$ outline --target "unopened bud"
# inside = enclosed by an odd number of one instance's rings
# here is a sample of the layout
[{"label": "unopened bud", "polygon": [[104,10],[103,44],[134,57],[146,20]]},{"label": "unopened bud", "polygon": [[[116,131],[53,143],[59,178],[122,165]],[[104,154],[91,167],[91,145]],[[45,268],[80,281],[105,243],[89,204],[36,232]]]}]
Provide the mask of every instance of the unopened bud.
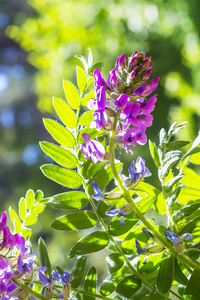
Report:
[{"label": "unopened bud", "polygon": [[70,284],[65,284],[62,290],[63,298],[64,299],[68,300],[70,295]]},{"label": "unopened bud", "polygon": [[53,295],[53,293],[50,289],[46,288],[45,287],[44,295],[46,299],[51,299]]},{"label": "unopened bud", "polygon": [[17,288],[10,293],[9,294],[10,297],[18,297],[19,293],[23,290],[21,288]]},{"label": "unopened bud", "polygon": [[103,128],[107,131],[112,131],[113,129],[113,124],[109,123]]},{"label": "unopened bud", "polygon": [[29,294],[27,290],[22,290],[18,295],[18,296],[20,300],[24,300],[27,299],[27,298]]},{"label": "unopened bud", "polygon": [[115,200],[120,199],[123,195],[123,193],[121,192],[109,192],[111,193],[106,193],[104,197],[106,198],[104,199],[111,200]]},{"label": "unopened bud", "polygon": [[128,189],[132,189],[136,187],[139,183],[139,181],[137,182],[133,181],[129,178],[126,178],[123,183],[123,186],[127,188]]},{"label": "unopened bud", "polygon": [[105,107],[105,110],[108,117],[115,117],[116,116],[116,112],[111,108],[109,107]]},{"label": "unopened bud", "polygon": [[104,160],[111,160],[112,156],[110,152],[105,152],[105,155],[101,158]]},{"label": "unopened bud", "polygon": [[117,143],[121,143],[122,137],[121,135],[115,135],[113,138],[114,142]]},{"label": "unopened bud", "polygon": [[150,247],[148,250],[148,252],[151,254],[155,254],[160,253],[166,248],[162,245],[157,245]]},{"label": "unopened bud", "polygon": [[131,203],[125,203],[127,204],[123,205],[122,210],[126,213],[128,213],[132,211],[133,209],[133,207]]}]

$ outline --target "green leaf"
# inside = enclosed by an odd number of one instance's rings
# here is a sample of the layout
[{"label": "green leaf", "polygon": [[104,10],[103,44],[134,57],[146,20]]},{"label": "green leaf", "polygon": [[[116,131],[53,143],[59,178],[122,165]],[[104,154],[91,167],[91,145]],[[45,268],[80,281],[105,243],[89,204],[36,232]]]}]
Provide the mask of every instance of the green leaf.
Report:
[{"label": "green leaf", "polygon": [[39,251],[40,256],[41,266],[45,266],[47,267],[47,271],[46,269],[45,274],[49,277],[53,276],[52,275],[52,270],[50,260],[48,254],[47,248],[45,243],[43,239],[40,237],[38,241],[38,245]]},{"label": "green leaf", "polygon": [[87,106],[87,102],[92,98],[95,98],[95,91],[90,91],[92,92],[87,93],[84,97],[82,101],[82,105]]},{"label": "green leaf", "polygon": [[16,212],[10,207],[9,208],[9,212],[11,220],[14,226],[14,229],[16,233],[20,233],[22,229],[21,226],[21,222]]},{"label": "green leaf", "polygon": [[170,193],[175,184],[181,180],[181,178],[185,175],[179,175],[177,176],[176,176],[168,181],[164,186],[163,189],[165,193]]},{"label": "green leaf", "polygon": [[100,72],[102,70],[104,66],[103,62],[100,62],[93,65],[93,66],[88,69],[88,71],[89,75],[93,76],[93,74],[94,70],[99,69]]},{"label": "green leaf", "polygon": [[[88,192],[91,196],[92,195],[94,194],[94,190],[92,186],[91,185],[91,184],[94,180],[96,183],[100,188],[103,192],[104,189],[107,185],[114,177],[112,170],[110,165],[106,165],[105,167],[98,172],[92,177],[88,183]],[[116,168],[118,172],[119,172],[123,165],[122,163],[116,163]]]},{"label": "green leaf", "polygon": [[184,207],[175,213],[173,214],[172,218],[173,222],[177,223],[184,218],[189,216],[193,213],[200,207],[200,203],[195,203],[191,205],[188,205]]},{"label": "green leaf", "polygon": [[[95,294],[96,292],[97,277],[97,273],[95,267],[93,266],[88,272],[87,277],[86,275],[84,286],[84,290],[88,292],[93,293]],[[83,294],[83,300],[95,300],[95,297],[90,296],[86,295]]]},{"label": "green leaf", "polygon": [[185,294],[185,295],[189,295],[195,297],[193,298],[191,299],[197,300],[195,299],[199,299],[199,290],[200,274],[200,270],[198,269],[194,269],[194,270],[190,278],[186,287]]},{"label": "green leaf", "polygon": [[153,143],[150,139],[149,141],[149,145],[150,153],[154,162],[158,169],[159,165],[160,167],[160,162],[158,152],[158,150],[155,144],[156,143]]},{"label": "green leaf", "polygon": [[58,143],[68,148],[72,148],[75,144],[75,139],[72,133],[66,128],[57,122],[53,120],[49,119],[43,119],[44,123],[44,125],[47,130]]},{"label": "green leaf", "polygon": [[110,217],[105,214],[110,208],[110,205],[107,204],[103,201],[99,201],[98,205],[97,206],[97,211],[98,215],[102,217],[103,218],[108,218]]},{"label": "green leaf", "polygon": [[29,214],[25,220],[25,225],[29,225],[28,226],[32,225],[36,223],[38,219],[37,215],[33,214]]},{"label": "green leaf", "polygon": [[77,109],[79,108],[81,104],[81,99],[78,90],[76,88],[70,81],[64,80],[63,82],[65,95],[67,100],[69,104],[73,109]]},{"label": "green leaf", "polygon": [[124,262],[123,258],[120,254],[116,253],[112,253],[110,254],[106,257],[106,261],[108,266],[109,272],[111,274],[119,270],[123,266]]},{"label": "green leaf", "polygon": [[168,135],[176,135],[179,131],[180,130],[189,125],[190,124],[186,121],[181,123],[180,123],[175,129],[176,123],[175,121],[170,127],[169,132],[168,130]]},{"label": "green leaf", "polygon": [[130,230],[138,221],[139,220],[132,217],[125,217],[125,224],[123,225],[120,224],[120,216],[115,216],[110,222],[108,226],[108,229],[111,234],[111,235],[116,236],[120,236],[124,234]]},{"label": "green leaf", "polygon": [[56,219],[51,225],[51,227],[57,230],[78,230],[87,229],[93,227],[97,224],[97,220],[96,216],[93,212],[89,211],[80,211],[67,215],[62,216]]},{"label": "green leaf", "polygon": [[42,213],[44,211],[45,207],[45,205],[41,204],[37,204],[39,205],[35,205],[33,208],[32,210],[31,208],[31,213],[33,214],[37,214],[35,215]]},{"label": "green leaf", "polygon": [[70,107],[64,100],[54,97],[53,100],[53,105],[59,117],[65,126],[66,126],[70,128],[75,128],[77,124],[77,119],[76,115],[72,109]]},{"label": "green leaf", "polygon": [[144,264],[143,265],[144,257],[145,256],[140,256],[139,260],[138,261],[137,266],[139,273],[144,274],[146,274],[154,272],[160,265],[163,254],[164,253],[159,253],[161,254],[151,255],[149,256],[146,263]]},{"label": "green leaf", "polygon": [[106,233],[107,232],[100,231],[96,231],[83,238],[76,243],[72,248],[70,251],[69,256],[69,258],[71,258],[77,255],[81,255],[99,251],[105,248],[107,245],[109,241],[108,237]]},{"label": "green leaf", "polygon": [[145,197],[144,198],[136,202],[135,203],[137,207],[140,211],[143,215],[144,214],[150,209],[154,202],[156,197],[154,196],[156,195],[153,195]]},{"label": "green leaf", "polygon": [[26,206],[28,210],[32,209],[34,207],[35,199],[35,195],[33,190],[29,189],[26,194],[25,199],[26,197]]},{"label": "green leaf", "polygon": [[86,74],[82,68],[78,66],[76,67],[77,81],[77,82],[80,93],[84,93],[82,92],[84,91],[87,84],[87,78]]},{"label": "green leaf", "polygon": [[93,62],[93,56],[91,48],[88,48],[88,67],[91,67]]},{"label": "green leaf", "polygon": [[168,292],[170,289],[172,285],[174,273],[174,258],[171,254],[170,256],[162,260],[158,274],[157,281],[157,286],[158,290],[164,294]]},{"label": "green leaf", "polygon": [[134,275],[130,275],[121,280],[117,286],[116,291],[119,294],[124,297],[127,297],[129,300],[133,294],[135,294],[140,287],[142,282],[140,282],[142,281],[135,276]]},{"label": "green leaf", "polygon": [[116,284],[115,281],[115,277],[109,277],[107,278],[102,282],[100,286],[100,290],[99,290],[101,295],[106,296],[107,296],[114,292]]},{"label": "green leaf", "polygon": [[87,72],[88,68],[88,65],[85,59],[82,55],[76,55],[75,58],[79,60],[82,64],[82,65],[85,69]]},{"label": "green leaf", "polygon": [[167,134],[164,128],[162,128],[159,133],[159,145],[161,149],[165,147],[166,143],[168,142],[167,135]]},{"label": "green leaf", "polygon": [[85,142],[82,136],[83,133],[87,133],[90,137],[91,139],[95,139],[98,133],[99,135],[99,132],[95,129],[93,129],[91,128],[87,127],[79,131],[77,139],[77,142],[80,144],[86,143]]},{"label": "green leaf", "polygon": [[144,197],[147,195],[152,195],[152,196],[156,195],[156,198],[154,202],[154,208],[157,212],[161,214],[165,214],[166,212],[166,206],[164,197],[162,192],[157,189],[153,186],[144,182],[141,181],[138,186],[139,192],[138,190],[138,194],[142,197],[143,195]]},{"label": "green leaf", "polygon": [[191,142],[187,141],[174,141],[167,143],[166,146],[168,150],[177,150],[189,144]]},{"label": "green leaf", "polygon": [[171,168],[178,162],[179,158],[179,156],[176,156],[174,157],[167,161],[167,162],[161,169],[161,177],[163,178],[167,177],[169,173]]},{"label": "green leaf", "polygon": [[72,288],[77,288],[81,283],[84,277],[85,268],[87,259],[87,256],[79,256],[81,257],[77,257],[71,273],[74,277],[71,283]]},{"label": "green leaf", "polygon": [[77,173],[71,170],[66,169],[53,165],[47,164],[40,167],[44,175],[54,181],[60,184],[69,188],[76,188],[80,186],[82,182],[82,180],[81,176]]},{"label": "green leaf", "polygon": [[200,177],[196,172],[191,169],[187,168],[185,169],[183,174],[185,175],[182,180],[182,181],[185,186],[191,187],[189,188],[199,189]]},{"label": "green leaf", "polygon": [[184,162],[184,159],[192,155],[200,152],[200,147],[196,147],[189,149],[183,156],[180,160],[179,162],[180,164],[183,160]]},{"label": "green leaf", "polygon": [[43,192],[41,190],[37,190],[35,194],[35,199],[37,202],[41,202],[43,200],[44,196]]},{"label": "green leaf", "polygon": [[94,119],[93,116],[93,112],[91,109],[90,111],[86,111],[86,112],[82,114],[79,120],[79,124],[83,126],[89,126],[93,120]]},{"label": "green leaf", "polygon": [[190,203],[192,201],[196,201],[194,200],[200,199],[200,190],[196,190],[188,188],[182,188],[178,197],[178,200],[181,204],[186,205]]},{"label": "green leaf", "polygon": [[185,275],[182,271],[178,263],[177,258],[174,258],[174,280],[175,280],[180,283],[184,285],[186,285],[188,281],[187,277]]},{"label": "green leaf", "polygon": [[84,178],[89,179],[93,176],[105,166],[106,162],[98,162],[95,164],[90,160],[92,159],[88,160],[83,164],[81,171],[82,173],[82,175]]},{"label": "green leaf", "polygon": [[86,194],[82,192],[78,191],[70,191],[72,192],[68,192],[55,195],[52,197],[50,199],[48,203],[50,206],[56,209],[78,209],[83,207],[88,204],[88,199]]},{"label": "green leaf", "polygon": [[40,145],[43,151],[55,161],[62,166],[69,168],[74,168],[76,167],[78,163],[77,159],[74,154],[73,154],[69,151],[63,148],[48,142],[40,142]]},{"label": "green leaf", "polygon": [[24,221],[26,217],[26,203],[25,198],[22,197],[19,202],[19,216],[22,221]]},{"label": "green leaf", "polygon": [[199,227],[200,227],[200,216],[198,216],[198,217],[186,223],[186,225],[184,225],[178,233],[180,235],[184,234],[185,233],[191,233],[194,228]]}]

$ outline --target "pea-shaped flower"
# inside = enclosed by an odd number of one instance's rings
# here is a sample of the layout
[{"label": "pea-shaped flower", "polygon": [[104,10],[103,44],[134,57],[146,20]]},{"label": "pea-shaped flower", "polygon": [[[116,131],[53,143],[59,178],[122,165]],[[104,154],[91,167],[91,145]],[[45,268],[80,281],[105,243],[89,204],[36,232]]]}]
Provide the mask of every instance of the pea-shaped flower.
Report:
[{"label": "pea-shaped flower", "polygon": [[103,145],[98,141],[94,139],[91,139],[87,133],[84,133],[82,136],[85,142],[82,146],[81,151],[82,154],[84,154],[84,157],[87,161],[91,156],[93,163],[97,163],[98,161],[102,161],[105,154],[105,149]]}]

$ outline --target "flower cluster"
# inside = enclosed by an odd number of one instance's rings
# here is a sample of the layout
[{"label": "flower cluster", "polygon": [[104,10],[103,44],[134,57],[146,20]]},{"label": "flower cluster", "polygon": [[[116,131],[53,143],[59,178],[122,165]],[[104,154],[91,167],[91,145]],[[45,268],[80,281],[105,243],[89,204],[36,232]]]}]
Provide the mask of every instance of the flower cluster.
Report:
[{"label": "flower cluster", "polygon": [[6,224],[7,220],[7,216],[6,212],[3,212],[0,222],[0,275],[0,294],[3,298],[8,299],[26,299],[28,295],[28,292],[19,288],[11,280],[21,278],[25,280],[31,280],[33,273],[33,265],[36,258],[36,254],[30,252],[30,247],[25,245],[25,239],[17,234],[12,234]]},{"label": "flower cluster", "polygon": [[153,118],[151,113],[154,109],[156,100],[157,100],[156,95],[147,100],[147,98],[155,89],[158,83],[159,77],[157,77],[150,81],[146,82],[151,73],[152,69],[151,57],[147,57],[142,53],[135,52],[128,60],[127,65],[125,54],[123,54],[117,59],[115,67],[113,70],[109,72],[106,83],[98,69],[94,71],[95,99],[91,99],[88,103],[88,108],[94,110],[93,117],[94,119],[90,126],[92,128],[108,130],[113,130],[113,122],[112,117],[117,117],[117,122],[114,141],[119,143],[123,143],[128,153],[131,145],[136,146],[137,143],[144,145],[147,141],[145,132],[146,128],[152,125]]}]

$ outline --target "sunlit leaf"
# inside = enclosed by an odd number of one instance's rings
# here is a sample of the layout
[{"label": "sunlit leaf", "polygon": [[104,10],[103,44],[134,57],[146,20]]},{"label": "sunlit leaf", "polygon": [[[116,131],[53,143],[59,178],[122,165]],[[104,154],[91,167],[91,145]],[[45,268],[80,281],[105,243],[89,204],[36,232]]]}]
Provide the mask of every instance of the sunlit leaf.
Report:
[{"label": "sunlit leaf", "polygon": [[168,143],[167,142],[166,146],[168,150],[176,150],[181,148],[189,144],[191,142],[187,141],[173,141]]},{"label": "sunlit leaf", "polygon": [[77,255],[87,254],[90,253],[99,251],[105,248],[107,245],[109,241],[108,237],[106,233],[107,232],[100,231],[96,231],[83,238],[76,243],[72,248],[70,251],[69,256],[71,258]]},{"label": "sunlit leaf", "polygon": [[78,163],[77,159],[74,154],[67,150],[54,144],[47,142],[40,142],[40,145],[43,151],[55,161],[62,166],[69,168],[74,168],[76,167]]},{"label": "sunlit leaf", "polygon": [[78,191],[70,191],[72,192],[68,192],[55,195],[54,196],[50,198],[49,202],[48,202],[50,206],[56,209],[78,209],[83,207],[88,204],[88,199],[86,194],[82,192]]},{"label": "sunlit leaf", "polygon": [[75,128],[77,124],[77,118],[75,113],[74,112],[64,100],[57,98],[54,97],[53,100],[53,104],[55,109],[57,113],[64,125],[70,128]]},{"label": "sunlit leaf", "polygon": [[19,216],[22,221],[24,221],[26,216],[26,203],[25,198],[22,197],[19,202]]},{"label": "sunlit leaf", "polygon": [[88,71],[89,75],[93,76],[93,74],[94,70],[99,69],[100,72],[102,70],[104,65],[103,62],[100,62],[93,65],[93,66],[88,69]]},{"label": "sunlit leaf", "polygon": [[93,227],[97,224],[97,220],[96,216],[93,212],[89,211],[79,211],[74,213],[62,216],[56,219],[51,225],[51,227],[57,230],[78,230],[87,229]]},{"label": "sunlit leaf", "polygon": [[117,271],[123,266],[124,262],[123,257],[118,253],[113,253],[109,254],[106,258],[106,260],[108,267],[110,275],[111,274]]},{"label": "sunlit leaf", "polygon": [[158,167],[160,166],[160,162],[158,152],[158,150],[155,144],[156,143],[153,143],[150,139],[149,142],[149,147],[152,158],[156,166]]},{"label": "sunlit leaf", "polygon": [[100,289],[100,294],[104,296],[107,296],[114,292],[116,284],[115,281],[115,277],[108,277],[110,278],[106,278],[101,284]]},{"label": "sunlit leaf", "polygon": [[191,187],[189,188],[199,189],[200,185],[199,186],[200,180],[200,176],[194,171],[192,169],[186,168],[183,173],[185,175],[182,179],[183,184],[186,186]]},{"label": "sunlit leaf", "polygon": [[29,214],[25,220],[25,225],[29,225],[28,226],[32,225],[36,223],[38,219],[38,216],[34,214]]},{"label": "sunlit leaf", "polygon": [[41,264],[42,266],[46,266],[47,267],[47,271],[46,269],[45,274],[49,277],[51,277],[52,274],[52,270],[50,260],[48,254],[47,248],[45,243],[44,240],[40,237],[38,241],[38,245],[40,257]]},{"label": "sunlit leaf", "polygon": [[83,126],[89,126],[93,120],[93,112],[91,109],[90,111],[86,111],[86,112],[82,114],[79,120],[79,124]]},{"label": "sunlit leaf", "polygon": [[139,273],[143,274],[150,273],[154,272],[160,265],[163,254],[164,253],[159,253],[161,254],[151,255],[149,256],[146,263],[144,264],[143,265],[144,260],[144,256],[143,255],[141,256],[140,257],[138,261],[137,266]]},{"label": "sunlit leaf", "polygon": [[75,139],[72,133],[66,128],[57,122],[53,120],[49,119],[44,119],[44,123],[45,127],[55,140],[60,144],[68,148],[72,148],[75,144]]},{"label": "sunlit leaf", "polygon": [[[97,273],[95,267],[93,266],[88,272],[87,277],[86,275],[84,286],[84,290],[91,293],[96,293],[97,277]],[[95,300],[95,297],[90,296],[83,294],[83,300]]]},{"label": "sunlit leaf", "polygon": [[30,189],[31,190],[28,190],[25,197],[26,201],[26,206],[28,210],[32,209],[34,205],[35,201],[35,196],[34,191]]},{"label": "sunlit leaf", "polygon": [[76,88],[70,81],[65,80],[63,81],[65,96],[66,94],[66,98],[69,104],[73,109],[77,109],[79,108],[81,104],[81,99],[78,90]]},{"label": "sunlit leaf", "polygon": [[21,225],[21,221],[20,221],[18,216],[14,209],[13,210],[10,206],[9,208],[9,212],[11,220],[14,226],[14,229],[16,233],[20,233],[22,229]]},{"label": "sunlit leaf", "polygon": [[49,164],[47,164],[40,167],[44,175],[54,181],[60,184],[70,188],[76,188],[80,186],[82,182],[82,180],[81,176],[77,173],[71,170],[66,169],[53,165]]},{"label": "sunlit leaf", "polygon": [[82,68],[78,66],[76,67],[77,81],[77,82],[80,93],[84,93],[83,92],[86,86],[87,82],[87,78],[86,74]]},{"label": "sunlit leaf", "polygon": [[43,192],[41,190],[37,190],[35,194],[35,199],[37,202],[41,202],[43,200],[44,196]]},{"label": "sunlit leaf", "polygon": [[133,294],[137,292],[137,291],[140,287],[142,282],[140,282],[142,281],[135,276],[133,275],[129,276],[128,276],[121,280],[117,286],[116,291],[118,293],[123,296],[128,298],[129,300]]},{"label": "sunlit leaf", "polygon": [[43,212],[45,208],[45,205],[41,204],[37,204],[39,205],[35,205],[33,208],[32,210],[31,208],[31,213],[34,214],[39,214]]},{"label": "sunlit leaf", "polygon": [[120,216],[115,216],[110,222],[108,228],[110,233],[114,236],[120,236],[129,231],[138,221],[139,220],[135,218],[128,216],[130,217],[125,217],[125,224],[123,225],[120,224]]},{"label": "sunlit leaf", "polygon": [[72,288],[77,288],[81,283],[84,277],[85,268],[87,259],[87,256],[83,256],[85,255],[77,257],[71,273],[74,277],[71,283]]},{"label": "sunlit leaf", "polygon": [[82,101],[82,105],[86,106],[88,101],[92,98],[95,98],[95,91],[90,91],[92,92],[87,93],[84,97]]}]

